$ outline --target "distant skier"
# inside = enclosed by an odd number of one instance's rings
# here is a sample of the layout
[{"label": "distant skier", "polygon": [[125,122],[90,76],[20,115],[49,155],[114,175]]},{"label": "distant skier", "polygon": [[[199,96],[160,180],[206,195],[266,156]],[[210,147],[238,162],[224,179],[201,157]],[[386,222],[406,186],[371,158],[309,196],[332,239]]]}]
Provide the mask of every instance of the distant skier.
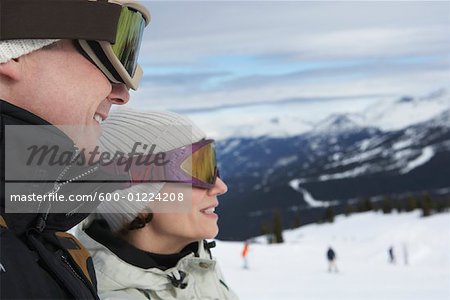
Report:
[{"label": "distant skier", "polygon": [[332,272],[333,269],[337,274],[338,270],[336,263],[336,254],[334,250],[333,250],[331,246],[330,246],[327,251],[327,259],[329,264],[328,271],[331,272]]},{"label": "distant skier", "polygon": [[395,264],[396,263],[396,259],[395,258],[393,246],[391,246],[390,248],[389,246],[388,253],[389,257],[389,261],[391,264]]},{"label": "distant skier", "polygon": [[243,266],[244,269],[248,269],[248,259],[247,259],[249,248],[249,243],[247,240],[244,244],[243,251],[242,249]]}]

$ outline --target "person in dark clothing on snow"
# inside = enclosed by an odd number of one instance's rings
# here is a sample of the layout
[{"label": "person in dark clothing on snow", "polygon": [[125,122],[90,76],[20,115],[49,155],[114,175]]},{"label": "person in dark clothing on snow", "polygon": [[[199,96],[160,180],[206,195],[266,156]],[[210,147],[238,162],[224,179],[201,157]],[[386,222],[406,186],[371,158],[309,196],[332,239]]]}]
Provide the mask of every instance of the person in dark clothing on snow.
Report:
[{"label": "person in dark clothing on snow", "polygon": [[[84,150],[91,150],[100,131],[100,122],[107,117],[112,104],[126,104],[129,99],[129,88],[136,89],[142,74],[137,58],[143,31],[150,19],[149,13],[142,5],[129,1],[118,0],[113,2],[80,0],[55,1],[47,0],[0,0],[1,29],[0,34],[0,166],[1,173],[0,200],[0,299],[98,299],[95,274],[91,258],[86,250],[76,238],[65,232],[83,220],[89,214],[76,212],[87,208],[79,203],[53,203],[42,201],[43,196],[89,194],[107,189],[108,185],[100,185],[94,182],[80,183],[74,186],[72,182],[84,180],[108,179],[107,174],[102,174],[96,162],[83,160]],[[32,164],[26,163],[29,154],[27,146],[37,145],[58,146],[54,153],[58,158],[69,157],[68,161],[61,160],[52,165],[47,156],[40,163]],[[15,194],[23,200],[19,205],[12,205]],[[40,196],[41,201],[29,200],[33,197]],[[60,125],[71,125],[71,129]]]},{"label": "person in dark clothing on snow", "polygon": [[396,263],[395,255],[394,254],[394,250],[393,246],[390,246],[388,250],[389,262],[389,263],[394,264]]},{"label": "person in dark clothing on snow", "polygon": [[338,272],[338,269],[336,263],[336,254],[332,247],[330,246],[327,251],[327,259],[329,264],[328,271],[331,272],[332,272],[333,269],[336,272]]}]

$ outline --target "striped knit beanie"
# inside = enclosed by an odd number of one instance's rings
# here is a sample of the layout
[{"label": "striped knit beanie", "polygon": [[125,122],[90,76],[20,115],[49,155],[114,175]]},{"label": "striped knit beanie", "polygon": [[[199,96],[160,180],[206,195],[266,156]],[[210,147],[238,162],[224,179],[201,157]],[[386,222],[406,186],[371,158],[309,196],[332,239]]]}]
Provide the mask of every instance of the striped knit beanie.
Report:
[{"label": "striped knit beanie", "polygon": [[[119,151],[123,153],[130,153],[137,141],[143,144],[152,145],[156,146],[153,153],[165,152],[194,143],[206,138],[206,134],[188,118],[172,112],[150,111],[143,112],[125,108],[120,108],[111,112],[109,116],[102,124],[103,133],[100,139],[100,145],[101,151],[106,151],[110,153],[115,153]],[[116,191],[121,197],[119,201],[103,202],[97,209],[95,217],[105,219],[113,232],[117,232],[137,217],[138,213],[145,212],[149,202],[131,201],[126,200],[129,193],[150,193],[157,194],[162,188],[165,183],[146,183],[133,186],[127,189]]]},{"label": "striped knit beanie", "polygon": [[20,39],[16,40],[10,40],[0,41],[0,63],[5,63],[11,60],[27,54],[42,48],[58,41],[57,39]]}]

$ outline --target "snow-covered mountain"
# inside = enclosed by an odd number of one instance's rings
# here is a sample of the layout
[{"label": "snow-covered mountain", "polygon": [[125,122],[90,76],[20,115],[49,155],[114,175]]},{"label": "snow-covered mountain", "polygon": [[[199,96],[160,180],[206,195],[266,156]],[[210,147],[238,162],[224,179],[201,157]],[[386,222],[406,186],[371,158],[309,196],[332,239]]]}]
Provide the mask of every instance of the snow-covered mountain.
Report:
[{"label": "snow-covered mountain", "polygon": [[398,130],[409,126],[430,120],[446,111],[450,111],[450,95],[448,91],[444,89],[439,89],[427,95],[415,97],[406,96],[390,101],[382,101],[370,106],[363,112],[364,120],[364,125],[367,127],[371,126],[386,131]]},{"label": "snow-covered mountain", "polygon": [[356,131],[361,130],[364,120],[362,116],[358,114],[333,114],[316,124],[313,130],[314,133],[320,133],[330,135],[334,135],[338,133],[352,131]]},{"label": "snow-covered mountain", "polygon": [[[449,228],[450,213],[440,214],[425,218],[421,218],[418,211],[410,213],[384,215],[380,213],[362,213],[348,217],[338,216],[333,224],[311,225],[284,232],[285,244],[265,245],[263,236],[257,239],[258,243],[250,244],[248,258],[249,269],[242,269],[243,262],[240,254],[243,246],[243,242],[217,242],[217,247],[213,251],[222,269],[227,283],[242,300],[299,300],[352,300],[371,299],[394,300],[450,300],[450,241]],[[336,250],[339,273],[328,273],[325,252],[330,245]],[[392,245],[397,264],[388,264],[388,249]],[[409,262],[405,266],[405,258]]]},{"label": "snow-covered mountain", "polygon": [[[302,182],[315,181],[322,181],[374,174],[382,172],[390,172],[400,174],[406,174],[427,163],[434,157],[450,151],[450,124],[448,116],[450,111],[445,111],[434,119],[408,127],[404,130],[386,132],[376,131],[372,131],[372,135],[355,143],[349,147],[340,149],[336,148],[337,151],[327,158],[328,163],[324,164],[322,168],[317,172],[316,177],[303,179]],[[358,130],[354,127],[348,130]],[[349,132],[347,129],[344,134]]]},{"label": "snow-covered mountain", "polygon": [[[364,197],[381,198],[387,195],[421,194],[425,192],[436,194],[450,194],[450,161],[450,112],[448,94],[442,90],[426,97],[416,98],[403,97],[382,108],[378,107],[366,112],[366,116],[380,115],[383,110],[386,115],[397,116],[402,109],[409,113],[415,111],[419,116],[408,121],[413,124],[394,130],[384,129],[358,114],[333,114],[307,132],[298,135],[281,137],[263,136],[258,138],[250,137],[236,137],[217,142],[221,173],[229,187],[229,192],[223,196],[224,201],[221,207],[225,216],[221,221],[226,229],[220,233],[221,238],[230,239],[240,239],[257,234],[264,220],[270,219],[275,208],[288,215],[302,209],[305,222],[316,221],[320,214],[319,209],[329,205],[344,204]],[[401,120],[395,125],[406,124],[405,120]],[[423,115],[433,116],[423,121]]]},{"label": "snow-covered mountain", "polygon": [[201,117],[195,115],[190,115],[201,127],[207,129],[208,134],[217,139],[242,138],[277,137],[284,138],[312,132],[318,132],[332,131],[362,127],[367,128],[377,128],[384,131],[399,130],[431,119],[450,109],[450,92],[445,89],[440,89],[426,95],[361,99],[322,99],[301,100],[291,103],[272,104],[267,106],[238,108],[205,114],[201,114]]}]

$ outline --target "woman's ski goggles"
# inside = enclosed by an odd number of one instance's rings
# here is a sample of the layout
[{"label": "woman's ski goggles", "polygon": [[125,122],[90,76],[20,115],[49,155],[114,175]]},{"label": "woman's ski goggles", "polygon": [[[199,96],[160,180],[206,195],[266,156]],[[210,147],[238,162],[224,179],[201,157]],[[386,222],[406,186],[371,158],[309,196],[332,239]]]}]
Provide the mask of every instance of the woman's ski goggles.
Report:
[{"label": "woman's ski goggles", "polygon": [[[216,180],[219,175],[214,144],[214,140],[202,140],[196,143],[166,152],[148,155],[135,156],[131,158],[120,159],[115,162],[114,167],[114,173],[118,175],[128,174],[130,181],[126,187],[137,184],[153,182],[169,182],[190,184],[195,187],[206,189],[214,187]],[[111,169],[109,169],[108,173],[111,173]]]},{"label": "woman's ski goggles", "polygon": [[0,40],[23,39],[75,39],[80,48],[90,59],[108,78],[113,83],[124,83],[128,88],[137,89],[143,74],[142,70],[137,61],[144,29],[150,23],[150,15],[147,9],[141,4],[128,0],[111,0],[107,1],[75,0],[68,1],[54,0],[1,0],[0,18],[2,22],[2,27],[0,33]]}]

